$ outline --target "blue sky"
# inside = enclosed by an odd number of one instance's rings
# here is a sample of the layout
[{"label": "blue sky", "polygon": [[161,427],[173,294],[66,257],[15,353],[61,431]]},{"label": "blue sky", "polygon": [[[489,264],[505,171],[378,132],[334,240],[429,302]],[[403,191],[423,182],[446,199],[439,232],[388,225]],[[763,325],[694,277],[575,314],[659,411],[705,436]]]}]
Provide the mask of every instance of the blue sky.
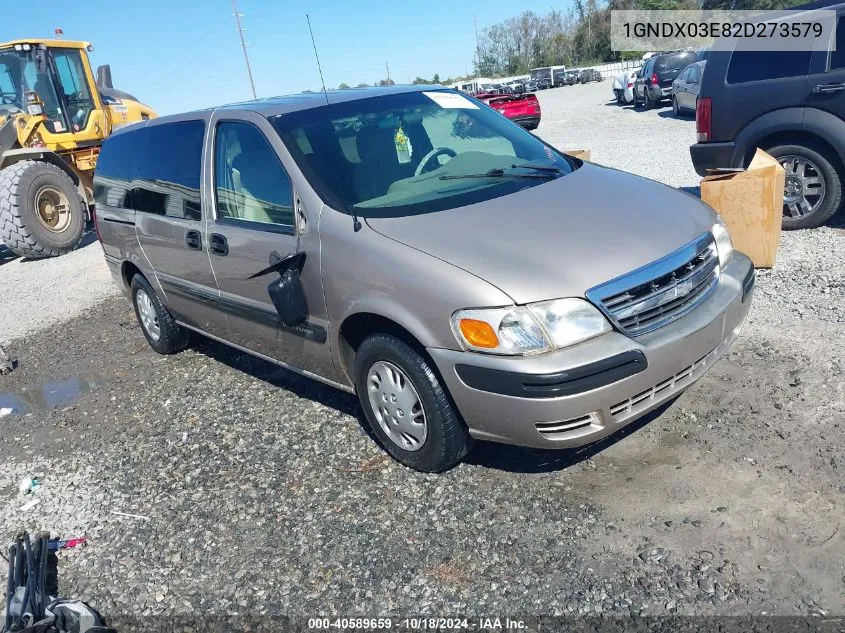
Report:
[{"label": "blue sky", "polygon": [[[387,1],[325,0],[321,2],[280,0],[238,0],[259,98],[321,87],[304,14],[310,15],[328,89],[341,84],[373,83],[386,75],[385,62],[389,63],[391,78],[398,83],[439,73],[443,78],[471,71],[475,42],[473,15],[477,16],[479,30],[529,9],[543,13],[553,8],[566,10],[568,1],[514,3],[507,0],[441,0]],[[135,5],[103,0],[53,0],[39,11],[18,11],[13,19],[0,20],[0,41],[30,37],[52,37],[55,28],[63,28],[65,38],[93,42],[92,65],[111,64],[115,87],[132,93],[162,114],[166,114],[252,98],[229,0],[149,0]]]}]

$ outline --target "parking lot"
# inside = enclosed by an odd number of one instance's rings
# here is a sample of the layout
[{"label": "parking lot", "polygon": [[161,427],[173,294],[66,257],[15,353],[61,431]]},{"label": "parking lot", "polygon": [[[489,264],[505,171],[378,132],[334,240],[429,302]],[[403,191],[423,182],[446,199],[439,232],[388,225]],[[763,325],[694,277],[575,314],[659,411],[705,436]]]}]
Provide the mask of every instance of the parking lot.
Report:
[{"label": "parking lot", "polygon": [[[0,539],[9,539],[21,528],[46,529],[61,537],[88,536],[88,546],[59,555],[60,594],[81,597],[108,616],[216,613],[470,614],[514,613],[842,614],[845,610],[845,422],[845,219],[829,227],[784,234],[775,270],[760,272],[752,312],[731,353],[669,407],[600,444],[575,451],[545,452],[479,443],[464,464],[440,476],[414,472],[390,461],[362,429],[357,399],[199,337],[186,352],[166,358],[150,351],[128,302],[113,288],[97,242],[59,259],[23,263],[0,248],[0,344],[20,361],[16,371],[0,378],[0,406],[23,410],[0,417]],[[644,112],[612,103],[610,81],[539,92],[544,117],[536,133],[560,149],[590,148],[593,161],[694,191],[698,181],[687,150],[695,135],[692,118],[673,118],[670,106]],[[27,474],[43,478],[36,507],[22,512],[17,483]],[[590,213],[561,202],[561,213]],[[632,198],[630,214],[649,212]]]}]

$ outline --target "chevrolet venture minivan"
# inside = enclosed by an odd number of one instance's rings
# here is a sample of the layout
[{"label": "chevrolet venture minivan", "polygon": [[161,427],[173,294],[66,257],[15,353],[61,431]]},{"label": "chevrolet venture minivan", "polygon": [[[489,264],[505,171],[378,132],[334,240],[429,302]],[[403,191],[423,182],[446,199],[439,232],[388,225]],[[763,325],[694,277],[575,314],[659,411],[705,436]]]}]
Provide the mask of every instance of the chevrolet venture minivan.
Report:
[{"label": "chevrolet venture minivan", "polygon": [[113,277],[132,301],[144,335],[154,350],[165,355],[183,349],[194,331],[357,395],[370,428],[385,450],[403,464],[424,471],[443,471],[465,457],[474,438],[543,448],[572,447],[590,443],[615,431],[673,397],[698,379],[732,344],[749,309],[755,270],[746,256],[734,251],[726,227],[708,206],[685,193],[645,179],[568,157],[472,98],[442,87],[394,86],[282,97],[149,120],[119,131],[103,144],[95,180],[97,230]]}]

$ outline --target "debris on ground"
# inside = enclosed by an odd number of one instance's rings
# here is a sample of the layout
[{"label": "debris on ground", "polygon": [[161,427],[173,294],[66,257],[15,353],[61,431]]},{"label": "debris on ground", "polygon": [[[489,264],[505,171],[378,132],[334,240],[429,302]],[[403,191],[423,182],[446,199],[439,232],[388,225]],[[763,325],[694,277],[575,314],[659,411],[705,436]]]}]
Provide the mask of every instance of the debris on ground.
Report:
[{"label": "debris on ground", "polygon": [[0,349],[0,375],[5,375],[11,373],[15,368],[17,364],[17,361],[9,356],[1,346]]}]

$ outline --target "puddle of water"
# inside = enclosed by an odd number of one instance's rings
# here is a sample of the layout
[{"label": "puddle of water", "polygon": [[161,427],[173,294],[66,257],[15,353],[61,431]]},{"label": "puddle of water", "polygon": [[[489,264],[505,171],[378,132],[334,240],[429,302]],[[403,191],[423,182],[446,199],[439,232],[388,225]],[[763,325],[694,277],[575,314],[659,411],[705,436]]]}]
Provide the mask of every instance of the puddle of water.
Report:
[{"label": "puddle of water", "polygon": [[15,393],[9,392],[0,394],[0,417],[11,414],[22,414],[34,410],[50,409],[70,404],[85,393],[96,389],[105,382],[98,375],[88,375],[45,383],[39,389],[25,390]]}]

